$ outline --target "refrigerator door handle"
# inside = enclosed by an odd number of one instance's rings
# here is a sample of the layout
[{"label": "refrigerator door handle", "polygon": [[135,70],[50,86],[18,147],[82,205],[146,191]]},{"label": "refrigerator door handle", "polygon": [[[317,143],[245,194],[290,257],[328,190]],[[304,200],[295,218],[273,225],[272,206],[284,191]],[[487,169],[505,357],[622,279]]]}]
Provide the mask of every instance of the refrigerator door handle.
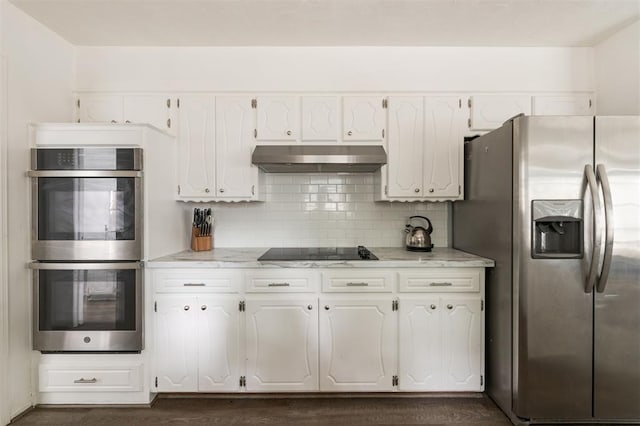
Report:
[{"label": "refrigerator door handle", "polygon": [[604,204],[605,231],[605,238],[604,259],[601,271],[597,283],[596,290],[600,293],[604,292],[606,287],[611,266],[612,258],[612,252],[614,239],[613,216],[613,212],[611,190],[605,166],[602,164],[598,164],[596,168],[597,178],[600,181],[602,188]]},{"label": "refrigerator door handle", "polygon": [[596,179],[592,165],[588,164],[585,167],[585,174],[591,195],[594,214],[594,230],[593,249],[589,271],[585,287],[585,293],[590,293],[593,291],[597,277],[599,263],[602,247],[601,234],[599,230],[602,218],[601,204]]}]

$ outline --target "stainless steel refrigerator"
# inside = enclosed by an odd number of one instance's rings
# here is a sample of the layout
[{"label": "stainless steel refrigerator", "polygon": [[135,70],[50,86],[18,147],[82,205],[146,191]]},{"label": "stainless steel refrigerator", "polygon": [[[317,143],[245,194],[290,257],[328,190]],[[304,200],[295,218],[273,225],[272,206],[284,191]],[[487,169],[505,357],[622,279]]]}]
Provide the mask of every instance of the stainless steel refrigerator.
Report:
[{"label": "stainless steel refrigerator", "polygon": [[640,422],[640,116],[611,116],[535,117],[519,116],[507,122],[500,128],[465,144],[465,201],[453,203],[453,244],[455,248],[494,259],[497,266],[486,273],[486,392],[515,423],[574,422]]}]

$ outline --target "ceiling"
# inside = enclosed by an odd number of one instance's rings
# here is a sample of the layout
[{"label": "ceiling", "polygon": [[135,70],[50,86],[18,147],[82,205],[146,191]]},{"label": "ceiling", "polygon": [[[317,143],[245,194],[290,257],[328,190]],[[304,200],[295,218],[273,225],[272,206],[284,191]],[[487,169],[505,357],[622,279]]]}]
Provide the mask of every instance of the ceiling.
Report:
[{"label": "ceiling", "polygon": [[75,45],[102,46],[592,46],[640,17],[640,0],[9,0],[15,5]]}]

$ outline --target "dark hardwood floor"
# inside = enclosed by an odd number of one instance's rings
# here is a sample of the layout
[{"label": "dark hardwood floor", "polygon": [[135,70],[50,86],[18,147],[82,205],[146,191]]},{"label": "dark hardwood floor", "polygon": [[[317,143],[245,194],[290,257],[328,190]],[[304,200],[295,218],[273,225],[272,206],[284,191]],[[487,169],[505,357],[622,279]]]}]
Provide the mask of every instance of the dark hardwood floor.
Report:
[{"label": "dark hardwood floor", "polygon": [[204,397],[162,397],[157,399],[152,407],[90,408],[37,407],[11,424],[20,425],[163,425],[168,424],[235,425],[450,425],[488,426],[511,425],[507,418],[488,397],[480,395],[450,396],[402,396],[382,397],[378,396],[328,397]]}]

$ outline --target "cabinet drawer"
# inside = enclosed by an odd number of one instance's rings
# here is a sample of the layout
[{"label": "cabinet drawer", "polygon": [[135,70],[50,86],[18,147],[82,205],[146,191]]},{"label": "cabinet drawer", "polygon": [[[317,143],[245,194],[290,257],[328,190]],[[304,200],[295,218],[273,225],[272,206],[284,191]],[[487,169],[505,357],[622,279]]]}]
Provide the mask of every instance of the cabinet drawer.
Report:
[{"label": "cabinet drawer", "polygon": [[480,290],[480,280],[484,269],[473,269],[435,269],[431,271],[420,270],[404,271],[398,273],[399,281],[399,292],[476,292]]},{"label": "cabinet drawer", "polygon": [[43,392],[109,392],[113,391],[124,392],[134,392],[142,390],[142,377],[143,369],[141,364],[127,366],[86,366],[40,365],[39,391]]},{"label": "cabinet drawer", "polygon": [[357,270],[326,271],[322,273],[322,290],[325,292],[393,292],[394,275],[391,271],[377,270]]},{"label": "cabinet drawer", "polygon": [[210,269],[204,270],[177,269],[176,270],[156,271],[154,277],[154,284],[156,292],[178,292],[183,293],[196,292],[200,293],[205,292],[237,293],[241,287],[242,279],[242,272],[238,270]]},{"label": "cabinet drawer", "polygon": [[246,292],[315,292],[317,288],[317,284],[319,280],[317,271],[307,270],[300,270],[281,269],[277,270],[254,270],[245,272],[246,288]]}]

